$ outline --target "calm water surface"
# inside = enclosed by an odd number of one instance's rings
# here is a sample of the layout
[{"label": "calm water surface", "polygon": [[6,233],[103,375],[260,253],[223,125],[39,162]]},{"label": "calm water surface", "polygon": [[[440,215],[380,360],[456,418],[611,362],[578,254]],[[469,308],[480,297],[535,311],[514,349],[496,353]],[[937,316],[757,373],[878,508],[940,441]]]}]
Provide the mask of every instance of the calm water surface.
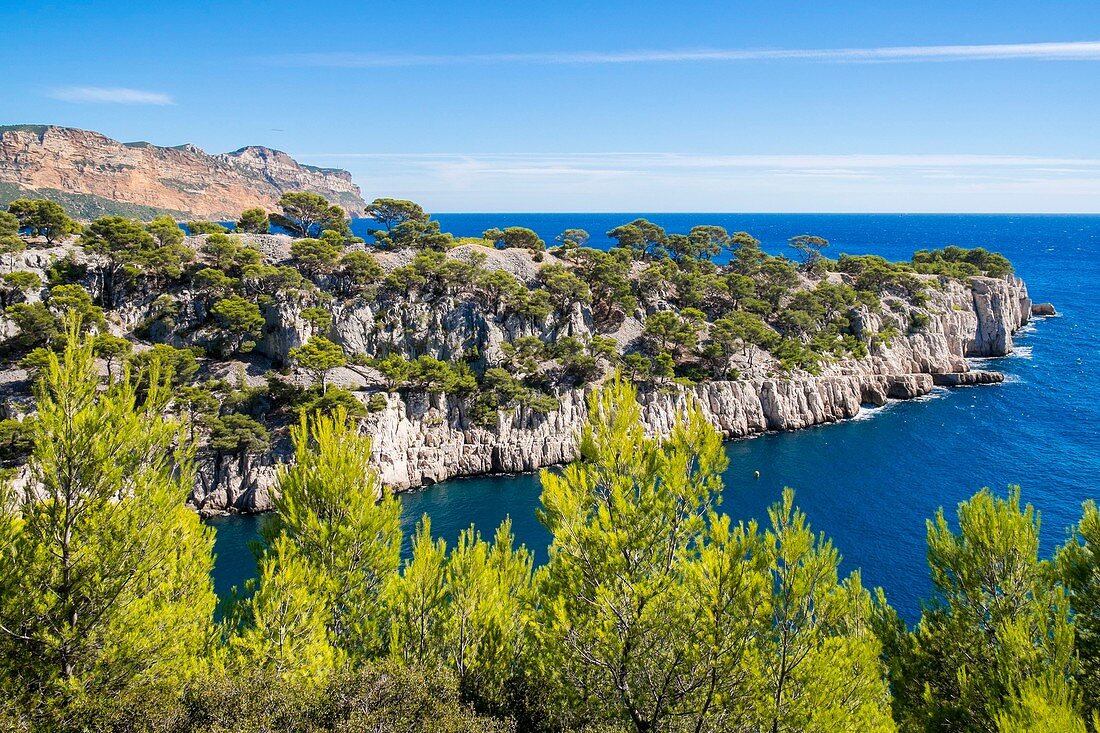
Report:
[{"label": "calm water surface", "polygon": [[[930,591],[925,558],[925,520],[941,506],[950,508],[985,485],[1003,493],[1010,484],[1022,485],[1024,498],[1041,510],[1044,552],[1064,540],[1066,529],[1079,517],[1081,501],[1096,497],[1100,474],[1100,406],[1094,393],[1100,326],[1100,217],[1062,216],[646,214],[672,232],[703,223],[752,232],[772,253],[781,253],[788,237],[809,232],[831,240],[829,255],[875,253],[891,259],[907,259],[915,249],[948,245],[983,246],[1006,253],[1028,285],[1034,300],[1054,302],[1061,315],[1036,321],[1018,336],[1015,355],[982,364],[1008,374],[1004,385],[936,391],[924,399],[866,411],[855,421],[727,443],[731,464],[725,476],[724,510],[737,519],[766,518],[766,510],[786,485],[796,489],[797,501],[816,530],[824,531],[843,553],[843,571],[861,569],[865,586],[884,586],[889,599],[909,621],[919,615],[919,599]],[[535,516],[540,491],[537,475],[456,479],[402,497],[406,535],[424,512],[431,516],[433,531],[451,543],[471,523],[490,536],[503,518],[511,516],[515,535],[545,561],[549,536]],[[607,242],[602,233],[637,214],[464,214],[439,216],[444,230],[472,237],[493,226],[522,225],[536,230],[549,244],[564,228],[581,227],[592,233],[595,246]],[[215,586],[222,596],[256,571],[249,547],[263,517],[226,517],[211,522],[217,528]],[[358,221],[355,228],[365,232],[366,222]]]}]

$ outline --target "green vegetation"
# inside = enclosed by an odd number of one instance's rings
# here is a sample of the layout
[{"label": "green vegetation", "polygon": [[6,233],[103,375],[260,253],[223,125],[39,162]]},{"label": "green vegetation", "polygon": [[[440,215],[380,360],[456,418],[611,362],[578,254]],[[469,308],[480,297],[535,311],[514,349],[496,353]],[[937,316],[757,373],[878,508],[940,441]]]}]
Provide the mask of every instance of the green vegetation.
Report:
[{"label": "green vegetation", "polygon": [[221,234],[225,234],[229,231],[228,228],[215,222],[203,221],[188,221],[186,225],[188,232],[193,236]]},{"label": "green vegetation", "polygon": [[[448,395],[447,419],[494,430],[507,415],[554,412],[564,391],[604,383],[617,369],[642,390],[663,390],[706,380],[748,380],[821,373],[898,345],[898,339],[928,330],[932,310],[947,306],[937,291],[955,292],[973,276],[1008,277],[1012,268],[1000,254],[954,247],[917,253],[910,263],[894,263],[872,256],[824,257],[828,242],[808,234],[790,239],[802,262],[768,254],[752,235],[705,224],[674,234],[643,218],[608,231],[616,247],[596,249],[583,229],[567,229],[549,249],[536,232],[518,225],[488,230],[482,236],[457,240],[415,202],[380,197],[366,209],[377,225],[369,245],[352,236],[344,210],[313,192],[284,194],[275,213],[253,208],[241,213],[234,234],[219,224],[158,216],[148,221],[105,215],[85,225],[72,246],[42,270],[31,270],[47,240],[73,234],[77,225],[57,205],[43,199],[15,201],[10,213],[0,213],[0,303],[13,335],[0,349],[33,372],[45,366],[45,349],[59,353],[65,344],[63,319],[70,310],[82,319],[84,331],[103,335],[96,353],[112,373],[124,363],[144,364],[150,350],[168,361],[170,348],[193,361],[171,377],[179,387],[199,389],[241,362],[252,375],[251,387],[218,388],[219,397],[248,392],[247,409],[219,409],[201,419],[194,433],[201,449],[223,455],[261,452],[258,441],[283,441],[299,413],[341,406],[353,416],[387,403],[387,391]],[[289,241],[256,237],[271,224],[294,233]],[[345,366],[354,385],[330,384],[335,368]],[[129,350],[113,339],[147,342]],[[257,375],[282,372],[260,384]]]},{"label": "green vegetation", "polygon": [[223,353],[227,354],[235,352],[246,353],[252,350],[256,344],[255,339],[261,335],[264,319],[257,305],[237,295],[233,295],[216,302],[211,310],[217,320],[218,327],[223,337]]},{"label": "green vegetation", "polygon": [[322,392],[327,392],[327,375],[331,370],[345,365],[347,361],[343,349],[337,344],[321,336],[315,336],[302,346],[294,348],[289,351],[289,356],[297,362],[301,368],[310,373],[321,388]]},{"label": "green vegetation", "polygon": [[[1028,698],[1040,692],[1049,702],[1070,709],[1059,714],[1073,717],[1073,679],[1080,664],[1074,653],[1074,631],[1063,582],[1049,563],[1039,560],[1039,520],[1030,506],[1020,507],[1019,490],[1014,488],[1004,500],[984,490],[958,508],[958,533],[952,529],[942,511],[928,525],[928,559],[939,600],[925,609],[918,627],[908,632],[880,602],[882,628],[895,696],[895,715],[903,730],[990,730],[998,727],[997,717],[1017,718],[1037,702]],[[1082,549],[1072,542],[1061,554],[1066,556]],[[1088,506],[1082,526],[1089,526]]]},{"label": "green vegetation", "polygon": [[370,442],[349,427],[347,413],[338,408],[332,415],[308,421],[304,416],[292,433],[297,450],[295,463],[281,473],[275,519],[264,526],[264,549],[258,556],[259,578],[236,602],[226,627],[231,666],[244,671],[263,669],[286,679],[322,680],[333,669],[355,659],[378,657],[384,641],[382,619],[384,584],[397,572],[401,539],[399,502],[388,496],[376,503],[380,490],[369,466]]},{"label": "green vegetation", "polygon": [[307,237],[325,230],[331,230],[343,234],[350,232],[344,210],[336,204],[330,204],[322,195],[306,192],[291,192],[283,195],[278,202],[282,212],[270,214],[271,222],[300,236]]},{"label": "green vegetation", "polygon": [[540,252],[545,249],[545,243],[533,230],[523,227],[507,227],[503,230],[496,228],[485,231],[481,237],[489,241],[501,248],[522,248],[534,252]]},{"label": "green vegetation", "polygon": [[343,245],[343,238],[334,231],[326,230],[319,239],[305,238],[296,240],[291,247],[291,256],[299,269],[308,277],[315,278],[331,273],[336,267],[341,257]]},{"label": "green vegetation", "polygon": [[62,355],[51,354],[36,389],[37,415],[30,428],[30,470],[45,495],[4,496],[0,540],[6,560],[0,568],[0,670],[8,690],[15,683],[22,692],[10,715],[25,714],[52,721],[43,730],[59,725],[89,700],[108,699],[138,682],[152,686],[195,679],[204,663],[215,600],[210,580],[213,534],[182,504],[191,488],[191,448],[182,435],[183,425],[160,417],[172,396],[167,382],[154,364],[140,396],[133,380],[116,381],[100,393],[90,340],[78,341],[73,328]]},{"label": "green vegetation", "polygon": [[914,254],[912,261],[914,269],[919,272],[944,275],[961,278],[976,275],[986,275],[992,277],[1003,277],[1011,274],[1013,270],[1009,261],[1000,254],[989,252],[982,248],[966,250],[952,245],[941,250],[921,250]]},{"label": "green vegetation", "polygon": [[19,235],[21,228],[21,221],[15,214],[8,212],[0,212],[0,254],[7,255],[9,272],[13,269],[14,261],[14,255],[26,250],[26,244]]},{"label": "green vegetation", "polygon": [[391,354],[384,358],[374,361],[372,365],[385,377],[391,389],[418,390],[435,394],[447,392],[454,393],[470,392],[476,388],[476,382],[473,374],[464,362],[452,364],[428,355],[422,355],[413,360],[408,360],[397,354]]},{"label": "green vegetation", "polygon": [[804,269],[809,272],[817,272],[823,257],[822,250],[829,246],[828,241],[820,237],[811,235],[799,235],[789,239],[789,246],[798,252]]},{"label": "green vegetation", "polygon": [[49,188],[28,189],[8,182],[0,182],[0,206],[6,206],[16,199],[46,199],[58,203],[72,216],[81,220],[90,220],[103,216],[121,216],[146,220],[165,215],[177,218],[184,216],[183,212],[123,202],[90,194],[75,193]]},{"label": "green vegetation", "polygon": [[201,246],[201,253],[206,256],[213,266],[219,270],[237,275],[241,273],[246,267],[259,265],[262,260],[262,255],[258,250],[241,244],[239,238],[222,233],[215,233],[208,236]]},{"label": "green vegetation", "polygon": [[[291,432],[296,461],[280,470],[277,508],[255,549],[259,578],[230,597],[216,622],[211,584],[212,535],[182,503],[193,468],[188,424],[164,416],[171,400],[191,402],[197,415],[218,408],[200,394],[174,390],[157,354],[102,389],[93,358],[94,343],[70,323],[63,353],[50,355],[37,386],[38,415],[27,424],[0,422],[0,446],[7,453],[29,450],[31,471],[43,489],[7,494],[0,508],[0,681],[8,692],[0,703],[0,721],[6,729],[34,731],[271,731],[745,731],[1087,731],[1097,716],[1097,582],[1100,572],[1100,513],[1091,501],[1067,543],[1049,561],[1038,557],[1038,517],[1013,488],[1004,499],[984,490],[958,506],[957,524],[940,512],[928,525],[929,564],[935,591],[917,627],[903,625],[882,595],[863,589],[858,573],[840,578],[838,549],[811,530],[788,489],[770,509],[766,526],[733,522],[718,510],[727,458],[719,435],[690,403],[663,438],[646,437],[634,386],[618,377],[593,395],[577,462],[542,472],[541,520],[552,535],[547,564],[536,568],[530,550],[516,545],[507,519],[488,540],[472,527],[452,546],[435,537],[425,516],[411,540],[411,555],[401,563],[400,502],[383,489],[369,466],[370,442],[343,408],[301,417]],[[218,429],[226,450],[245,450],[256,429],[239,416]],[[209,385],[230,406],[252,399],[244,388]]]},{"label": "green vegetation", "polygon": [[365,214],[383,224],[384,229],[371,229],[367,232],[374,238],[377,246],[382,249],[395,250],[408,248],[441,251],[453,247],[455,242],[452,234],[441,232],[439,223],[431,219],[418,204],[410,201],[383,198],[374,200],[366,209]]},{"label": "green vegetation", "polygon": [[269,230],[269,215],[263,208],[251,208],[242,212],[240,217],[236,225],[236,231],[242,233],[249,233],[266,234]]},{"label": "green vegetation", "polygon": [[79,224],[68,216],[59,204],[47,199],[18,199],[11,202],[7,211],[17,219],[21,230],[26,230],[31,236],[43,237],[49,245],[61,241],[81,230]]},{"label": "green vegetation", "polygon": [[170,222],[164,219],[157,219],[147,227],[134,220],[117,217],[104,217],[93,222],[84,229],[80,241],[85,250],[102,258],[104,265],[99,269],[102,306],[109,308],[114,306],[121,289],[134,286],[141,275],[156,285],[179,278],[184,264],[194,259],[194,252],[167,226]]}]

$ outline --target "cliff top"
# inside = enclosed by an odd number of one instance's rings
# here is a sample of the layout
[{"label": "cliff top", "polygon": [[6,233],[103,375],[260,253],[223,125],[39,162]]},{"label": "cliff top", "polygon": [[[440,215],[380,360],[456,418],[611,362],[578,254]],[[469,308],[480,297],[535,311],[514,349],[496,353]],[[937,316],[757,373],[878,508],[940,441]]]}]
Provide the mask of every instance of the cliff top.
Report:
[{"label": "cliff top", "polygon": [[88,219],[107,214],[133,215],[136,211],[151,215],[165,213],[183,218],[230,219],[249,207],[274,208],[279,197],[287,191],[309,191],[321,194],[354,215],[367,206],[348,171],[301,164],[285,152],[264,146],[244,146],[228,153],[210,154],[192,143],[164,147],[145,141],[122,143],[98,132],[54,125],[23,124],[0,126],[0,205],[20,197],[55,199],[80,218]]}]

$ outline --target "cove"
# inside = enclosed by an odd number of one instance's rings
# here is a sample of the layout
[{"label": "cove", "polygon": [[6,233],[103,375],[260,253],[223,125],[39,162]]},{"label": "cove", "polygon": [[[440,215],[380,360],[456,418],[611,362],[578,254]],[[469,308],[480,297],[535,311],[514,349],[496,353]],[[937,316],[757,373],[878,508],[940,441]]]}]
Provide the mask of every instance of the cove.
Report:
[{"label": "cove", "polygon": [[[714,223],[755,233],[772,252],[780,252],[786,237],[809,231],[834,242],[828,255],[873,253],[900,260],[922,246],[985,246],[1009,256],[1036,301],[1053,301],[1061,314],[1038,321],[1018,335],[1015,355],[980,364],[1006,373],[1008,380],[1002,385],[936,391],[924,399],[863,411],[857,420],[727,443],[730,461],[721,508],[736,519],[766,521],[766,509],[788,485],[816,531],[824,532],[844,555],[843,571],[861,570],[865,586],[884,586],[888,599],[909,622],[919,616],[919,599],[930,591],[925,560],[925,522],[941,505],[948,510],[985,485],[1003,494],[1010,483],[1023,486],[1023,498],[1041,510],[1044,553],[1064,540],[1066,528],[1079,518],[1081,501],[1095,497],[1100,474],[1100,410],[1091,393],[1100,333],[1100,302],[1094,286],[1100,279],[1100,217],[1041,216],[671,215],[644,215],[672,230],[696,223]],[[430,514],[434,532],[452,544],[461,529],[473,524],[489,536],[505,516],[512,517],[514,533],[544,561],[549,537],[535,516],[540,488],[537,475],[461,478],[402,496],[404,529],[408,537],[422,513]],[[566,226],[583,226],[596,233],[633,218],[634,214],[566,215],[444,215],[443,227],[463,236],[500,224],[528,225],[549,241]],[[217,530],[215,585],[221,595],[256,572],[247,544],[255,537],[261,517],[225,517],[212,521]]]}]

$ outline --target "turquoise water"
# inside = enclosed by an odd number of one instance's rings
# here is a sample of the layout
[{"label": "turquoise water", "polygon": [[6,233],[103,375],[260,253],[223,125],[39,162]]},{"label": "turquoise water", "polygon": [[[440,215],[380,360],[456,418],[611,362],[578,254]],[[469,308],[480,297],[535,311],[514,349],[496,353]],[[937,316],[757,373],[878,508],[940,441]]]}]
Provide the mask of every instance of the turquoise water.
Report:
[{"label": "turquoise water", "polygon": [[[1079,515],[1081,501],[1096,497],[1100,474],[1100,406],[1093,393],[1100,341],[1100,216],[670,215],[645,215],[672,231],[682,231],[700,222],[753,232],[771,252],[780,252],[788,236],[816,233],[832,241],[829,255],[875,253],[893,259],[906,259],[915,249],[953,244],[997,249],[1011,258],[1036,301],[1053,301],[1060,316],[1036,321],[1018,336],[1015,355],[983,364],[1009,375],[1004,385],[937,391],[923,399],[866,411],[853,421],[729,443],[730,467],[725,475],[724,510],[737,519],[766,518],[766,508],[790,485],[815,529],[827,533],[844,556],[844,570],[861,569],[866,586],[883,586],[891,603],[910,621],[919,614],[919,598],[928,594],[924,522],[939,506],[951,507],[985,485],[1002,492],[1011,484],[1021,484],[1024,498],[1041,510],[1044,551],[1053,549]],[[431,515],[433,531],[450,542],[471,522],[489,535],[506,515],[512,517],[515,534],[544,560],[549,536],[534,517],[540,491],[536,475],[456,479],[402,497],[406,533],[423,513]],[[533,228],[549,241],[565,227],[580,226],[595,234],[636,217],[632,214],[470,214],[439,216],[444,229],[467,237],[492,226],[521,225]],[[248,546],[263,518],[235,517],[217,519],[215,585],[221,595],[255,572]]]}]

